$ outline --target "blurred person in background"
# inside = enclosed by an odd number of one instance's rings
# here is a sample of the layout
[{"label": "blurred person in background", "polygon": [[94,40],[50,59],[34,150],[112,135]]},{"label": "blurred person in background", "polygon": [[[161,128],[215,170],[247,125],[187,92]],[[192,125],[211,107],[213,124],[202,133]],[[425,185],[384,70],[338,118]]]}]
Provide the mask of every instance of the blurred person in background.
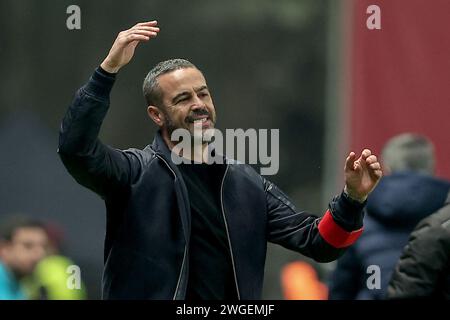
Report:
[{"label": "blurred person in background", "polygon": [[[428,216],[443,206],[450,187],[450,182],[434,177],[435,159],[433,144],[425,136],[409,133],[404,133],[389,140],[383,148],[381,160],[385,174],[377,187],[369,196],[365,210],[366,214],[364,232],[357,243],[348,250],[337,262],[337,266],[330,279],[330,299],[384,299],[389,281],[392,273],[411,232],[420,220]],[[369,277],[374,273],[368,270],[369,266],[379,267],[380,273],[380,284],[379,288],[368,285]]]},{"label": "blurred person in background", "polygon": [[327,285],[320,281],[318,273],[313,265],[305,261],[295,261],[287,264],[282,268],[281,275],[281,286],[284,299],[289,300],[327,300],[328,296],[328,289]]},{"label": "blurred person in background", "polygon": [[430,216],[421,221],[412,233],[407,246],[406,246],[393,274],[387,290],[387,299],[394,299],[421,298],[433,298],[450,300],[450,192],[445,206]]},{"label": "blurred person in background", "polygon": [[[100,195],[105,201],[107,209],[107,228],[104,254],[103,299],[157,299],[216,300],[261,299],[267,240],[323,262],[336,260],[362,233],[363,216],[362,212],[367,196],[375,187],[382,174],[377,157],[366,148],[358,155],[352,151],[346,160],[344,171],[345,185],[343,192],[334,198],[323,218],[297,210],[290,199],[275,185],[260,175],[248,165],[227,161],[223,164],[176,164],[172,161],[174,144],[170,134],[176,129],[183,128],[193,136],[194,122],[203,130],[215,128],[216,114],[209,88],[201,71],[187,60],[173,59],[159,63],[148,73],[143,86],[148,115],[159,128],[153,143],[142,149],[119,150],[103,144],[98,138],[101,125],[109,107],[110,94],[118,71],[130,61],[138,44],[156,37],[159,30],[156,21],[135,24],[135,26],[119,33],[108,55],[96,70],[86,85],[77,92],[62,122],[58,152],[65,166],[76,181]],[[209,145],[202,141],[201,152]]]},{"label": "blurred person in background", "polygon": [[75,265],[71,259],[62,254],[62,245],[64,238],[64,233],[61,227],[55,223],[48,222],[44,224],[49,240],[48,248],[46,257],[39,261],[32,275],[24,279],[23,284],[30,299],[41,300],[81,300],[86,299],[86,290],[85,285],[81,280],[80,274],[80,287],[77,288],[69,284],[72,275],[70,267]]},{"label": "blurred person in background", "polygon": [[0,223],[0,299],[5,300],[23,300],[29,298],[21,282],[26,277],[32,274],[37,264],[46,254],[48,243],[48,237],[42,223],[23,216],[12,216]]}]

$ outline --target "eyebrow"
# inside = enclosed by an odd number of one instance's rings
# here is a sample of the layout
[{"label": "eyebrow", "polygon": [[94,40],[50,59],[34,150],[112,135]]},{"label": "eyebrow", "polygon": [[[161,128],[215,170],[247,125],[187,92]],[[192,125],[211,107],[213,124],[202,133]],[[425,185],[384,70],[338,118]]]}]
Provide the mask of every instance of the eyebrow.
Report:
[{"label": "eyebrow", "polygon": [[209,90],[209,88],[205,85],[203,85],[198,88],[194,88],[194,91],[197,92],[207,89],[206,90],[210,91]]},{"label": "eyebrow", "polygon": [[[172,103],[176,103],[178,99],[184,95],[188,95],[191,93],[188,91],[184,91],[179,93],[173,98],[172,99]],[[194,91],[197,93],[206,89],[207,90],[209,91],[209,88],[205,85],[203,85],[197,88],[194,88]]]}]

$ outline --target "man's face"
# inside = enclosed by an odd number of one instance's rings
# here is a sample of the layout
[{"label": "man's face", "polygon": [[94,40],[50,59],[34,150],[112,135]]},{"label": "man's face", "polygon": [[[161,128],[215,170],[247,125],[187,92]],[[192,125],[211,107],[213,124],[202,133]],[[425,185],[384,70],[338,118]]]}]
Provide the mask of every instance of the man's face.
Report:
[{"label": "man's face", "polygon": [[10,242],[5,242],[2,246],[2,258],[9,268],[18,276],[24,276],[32,273],[36,265],[46,254],[48,239],[46,232],[42,229],[37,227],[24,227],[16,230]]},{"label": "man's face", "polygon": [[161,111],[164,115],[164,125],[161,127],[170,135],[176,129],[180,128],[189,130],[192,135],[194,132],[194,122],[203,130],[215,128],[216,116],[214,105],[205,79],[200,71],[195,68],[183,68],[162,75],[158,78],[158,82],[162,95],[163,106]]}]

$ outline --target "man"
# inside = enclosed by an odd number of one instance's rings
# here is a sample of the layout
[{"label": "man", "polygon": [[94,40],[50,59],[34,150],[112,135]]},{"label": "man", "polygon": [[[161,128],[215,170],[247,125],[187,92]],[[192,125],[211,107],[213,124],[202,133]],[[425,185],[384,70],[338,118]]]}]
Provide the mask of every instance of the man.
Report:
[{"label": "man", "polygon": [[394,137],[387,142],[382,152],[382,160],[384,171],[388,173],[369,197],[366,208],[365,231],[357,243],[349,249],[339,261],[336,269],[331,278],[330,293],[330,299],[385,299],[388,283],[392,273],[411,232],[420,220],[428,216],[443,206],[450,187],[449,182],[433,177],[435,157],[433,144],[425,137],[417,134],[406,133]]},{"label": "man", "polygon": [[395,269],[387,290],[387,298],[392,299],[425,298],[443,299],[450,300],[450,192],[445,206],[430,216],[421,221],[412,233],[408,244],[405,248],[401,257]]},{"label": "man", "polygon": [[[107,230],[105,239],[103,299],[259,299],[261,295],[267,241],[274,242],[323,262],[337,259],[362,231],[362,208],[369,192],[374,188],[382,174],[377,158],[366,148],[358,158],[353,152],[348,156],[345,167],[346,191],[331,201],[329,210],[322,219],[296,210],[291,201],[273,184],[258,174],[249,166],[227,160],[225,164],[186,164],[176,165],[172,162],[174,145],[170,134],[177,129],[189,130],[196,142],[195,127],[200,128],[202,133],[214,127],[216,120],[215,108],[204,75],[189,61],[177,59],[162,62],[152,69],[145,79],[143,89],[148,105],[148,115],[159,128],[153,143],[142,150],[132,149],[121,151],[102,144],[98,139],[98,132],[109,105],[109,95],[118,71],[131,60],[137,45],[157,36],[159,30],[156,20],[139,24],[119,34],[108,55],[86,85],[78,91],[62,123],[58,151],[67,169],[78,182],[99,194],[105,201],[107,209]],[[205,142],[200,153],[209,146]],[[192,159],[197,159],[195,147]]]},{"label": "man", "polygon": [[20,283],[21,279],[32,274],[37,263],[45,256],[48,239],[44,228],[40,223],[23,217],[13,217],[6,221],[2,222],[0,233],[0,300],[22,300],[27,298],[25,291]]}]

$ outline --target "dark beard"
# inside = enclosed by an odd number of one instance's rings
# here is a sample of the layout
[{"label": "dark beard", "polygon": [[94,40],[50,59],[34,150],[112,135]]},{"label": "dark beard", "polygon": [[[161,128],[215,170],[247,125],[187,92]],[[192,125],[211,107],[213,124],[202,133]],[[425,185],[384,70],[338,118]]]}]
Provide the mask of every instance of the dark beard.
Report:
[{"label": "dark beard", "polygon": [[178,129],[174,124],[171,118],[166,115],[165,117],[166,119],[166,124],[165,124],[167,132],[168,132],[169,137],[171,137],[173,132],[177,129]]},{"label": "dark beard", "polygon": [[[194,122],[194,118],[197,117],[205,115],[209,117],[209,119],[214,127],[215,123],[215,119],[213,119],[211,115],[206,109],[201,109],[203,110],[196,111],[186,117],[184,121],[188,125],[193,124]],[[181,127],[175,125],[172,119],[168,114],[167,112],[163,111],[163,114],[166,120],[165,127],[167,131],[169,139],[171,139],[172,135],[172,134],[175,130],[180,128]],[[202,140],[205,143],[209,144],[213,141],[207,140],[205,141],[204,136]],[[192,132],[187,128],[182,128],[189,131],[191,135],[192,138],[193,136],[193,132]],[[194,143],[195,139],[192,139],[192,143]],[[178,141],[171,141],[174,142],[180,142]]]},{"label": "dark beard", "polygon": [[167,131],[169,139],[172,135],[172,133],[179,128],[175,126],[173,120],[165,110],[166,106],[164,106],[161,108],[161,112],[163,113],[165,120],[165,127]]}]

